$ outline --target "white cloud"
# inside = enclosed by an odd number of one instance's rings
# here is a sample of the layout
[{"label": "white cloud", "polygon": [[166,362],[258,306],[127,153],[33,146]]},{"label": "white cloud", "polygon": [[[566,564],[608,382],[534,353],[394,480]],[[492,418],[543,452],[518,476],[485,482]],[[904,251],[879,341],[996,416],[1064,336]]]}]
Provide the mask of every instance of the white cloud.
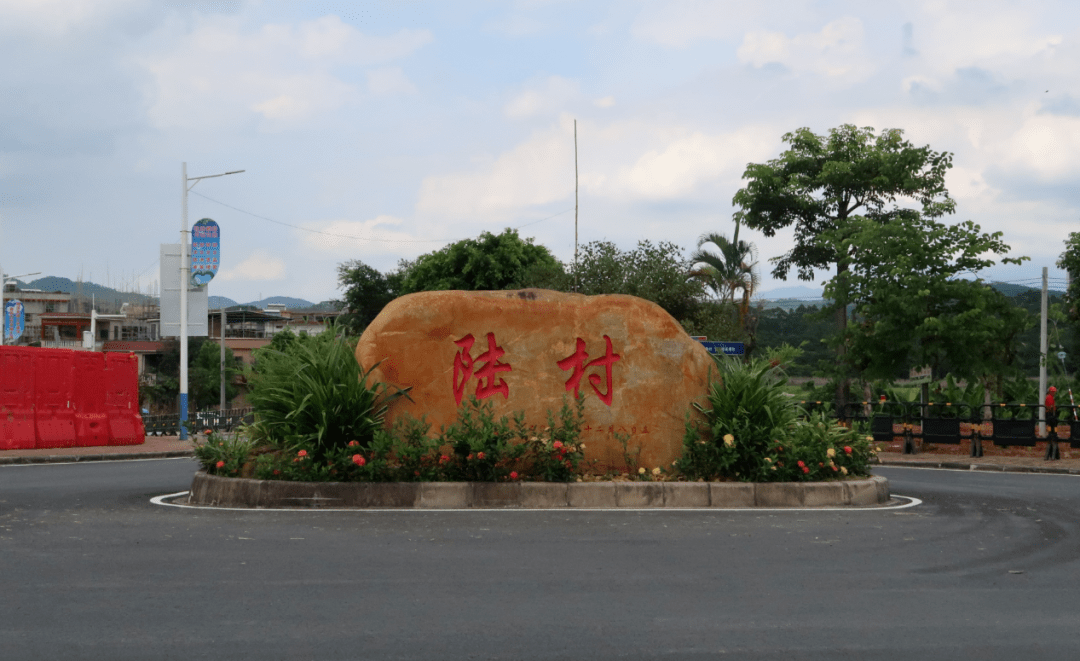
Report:
[{"label": "white cloud", "polygon": [[381,215],[371,219],[362,221],[338,220],[305,223],[304,227],[318,233],[306,232],[302,234],[302,244],[316,252],[329,254],[339,257],[353,257],[357,255],[417,253],[426,251],[434,244],[417,241],[413,234],[396,228],[400,227],[405,221],[400,218],[388,215]]},{"label": "white cloud", "polygon": [[631,36],[642,40],[673,48],[684,48],[700,40],[731,38],[747,20],[769,12],[758,3],[735,0],[722,1],[714,0],[655,0],[646,3],[630,28]]},{"label": "white cloud", "polygon": [[833,78],[842,78],[847,82],[865,77],[873,68],[864,44],[864,31],[862,21],[854,17],[844,17],[826,24],[819,32],[799,34],[791,38],[780,32],[752,31],[747,33],[737,51],[738,61],[758,67],[773,63],[778,63],[795,72],[809,72]]},{"label": "white cloud", "polygon": [[261,250],[256,250],[245,259],[234,267],[221,270],[216,278],[226,281],[280,281],[285,279],[286,273],[286,262],[281,258]]},{"label": "white cloud", "polygon": [[[364,66],[383,63],[406,56],[432,39],[426,30],[403,30],[389,37],[371,37],[331,16],[294,25],[265,25],[252,33],[243,31],[240,19],[219,17],[203,18],[190,34],[185,34],[155,54],[143,57],[139,62],[153,77],[149,113],[155,127],[210,128],[232,125],[256,116],[269,121],[269,129],[309,119],[360,102],[362,96],[358,87],[339,78],[334,69],[342,65]],[[381,69],[370,72],[369,83],[376,94],[398,93],[412,88],[399,69]]]},{"label": "white cloud", "polygon": [[522,91],[504,106],[504,113],[508,118],[519,119],[542,115],[554,115],[565,110],[569,102],[578,96],[578,83],[558,76],[551,76],[538,85]]},{"label": "white cloud", "polygon": [[503,220],[516,210],[572,197],[573,191],[573,152],[572,119],[564,115],[558,126],[538,132],[516,147],[498,156],[487,166],[478,171],[429,176],[422,183],[417,209],[419,213],[440,217],[485,218]]},{"label": "white cloud", "polygon": [[417,91],[416,87],[405,75],[400,67],[388,67],[368,71],[368,88],[374,95],[382,97],[403,94],[411,94]]},{"label": "white cloud", "polygon": [[610,95],[594,100],[593,105],[600,108],[609,108],[614,106],[616,102],[615,97]]},{"label": "white cloud", "polygon": [[0,0],[0,32],[12,30],[24,30],[54,36],[60,35],[74,29],[84,29],[102,26],[110,19],[131,11],[141,4],[138,0]]}]

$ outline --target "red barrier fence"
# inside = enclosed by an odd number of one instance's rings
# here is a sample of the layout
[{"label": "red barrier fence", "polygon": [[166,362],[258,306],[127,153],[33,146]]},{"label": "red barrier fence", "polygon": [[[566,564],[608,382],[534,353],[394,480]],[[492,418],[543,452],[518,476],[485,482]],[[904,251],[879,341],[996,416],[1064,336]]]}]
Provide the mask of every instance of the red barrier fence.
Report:
[{"label": "red barrier fence", "polygon": [[0,346],[0,450],[86,446],[142,444],[146,438],[139,412],[137,360],[133,354],[88,352],[71,350]]}]

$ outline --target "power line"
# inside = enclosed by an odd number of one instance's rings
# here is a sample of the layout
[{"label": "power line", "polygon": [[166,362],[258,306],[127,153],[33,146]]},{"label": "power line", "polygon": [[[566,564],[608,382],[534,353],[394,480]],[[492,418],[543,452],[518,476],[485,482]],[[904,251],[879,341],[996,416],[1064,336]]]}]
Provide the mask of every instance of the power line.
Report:
[{"label": "power line", "polygon": [[[241,213],[269,222],[305,232],[340,238],[364,241],[374,241],[390,243],[450,243],[456,241],[464,240],[463,238],[451,239],[386,239],[342,234],[307,228],[280,221],[247,211],[212,198],[193,190],[191,193],[215,203]],[[566,214],[575,210],[571,208],[549,216],[517,226],[512,229],[516,230]]]}]

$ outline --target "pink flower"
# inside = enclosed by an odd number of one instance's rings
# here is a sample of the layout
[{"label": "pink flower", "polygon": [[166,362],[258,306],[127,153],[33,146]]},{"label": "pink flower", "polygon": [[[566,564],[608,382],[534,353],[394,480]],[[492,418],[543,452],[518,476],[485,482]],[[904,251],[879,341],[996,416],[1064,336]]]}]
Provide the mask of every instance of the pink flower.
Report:
[{"label": "pink flower", "polygon": [[361,455],[357,454],[352,456],[352,461],[355,465],[359,466],[363,466],[366,464],[366,460]]},{"label": "pink flower", "polygon": [[224,467],[225,463],[224,461],[220,460],[216,463],[216,467],[220,469],[220,468]]},{"label": "pink flower", "polygon": [[510,473],[510,477],[513,481],[514,480],[518,479],[519,475],[517,471],[513,471]]},{"label": "pink flower", "polygon": [[477,453],[477,458],[481,460],[483,460],[485,457],[485,453],[481,451]]},{"label": "pink flower", "polygon": [[850,446],[844,446],[843,450],[844,448],[845,453],[850,454],[851,454],[853,450],[852,449]]},{"label": "pink flower", "polygon": [[307,454],[306,450],[300,450],[297,455],[299,457],[303,457],[307,456]]}]

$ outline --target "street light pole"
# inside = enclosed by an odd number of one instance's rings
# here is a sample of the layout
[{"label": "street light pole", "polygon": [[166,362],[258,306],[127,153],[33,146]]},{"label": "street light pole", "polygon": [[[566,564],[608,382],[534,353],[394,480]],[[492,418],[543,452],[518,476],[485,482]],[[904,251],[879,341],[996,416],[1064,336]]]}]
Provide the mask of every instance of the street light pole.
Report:
[{"label": "street light pole", "polygon": [[200,180],[241,173],[245,170],[231,171],[219,174],[188,178],[185,161],[182,166],[182,207],[180,235],[181,240],[180,271],[180,389],[179,436],[180,440],[188,440],[186,424],[188,417],[188,291],[190,276],[190,261],[188,237],[189,232],[187,194]]}]

